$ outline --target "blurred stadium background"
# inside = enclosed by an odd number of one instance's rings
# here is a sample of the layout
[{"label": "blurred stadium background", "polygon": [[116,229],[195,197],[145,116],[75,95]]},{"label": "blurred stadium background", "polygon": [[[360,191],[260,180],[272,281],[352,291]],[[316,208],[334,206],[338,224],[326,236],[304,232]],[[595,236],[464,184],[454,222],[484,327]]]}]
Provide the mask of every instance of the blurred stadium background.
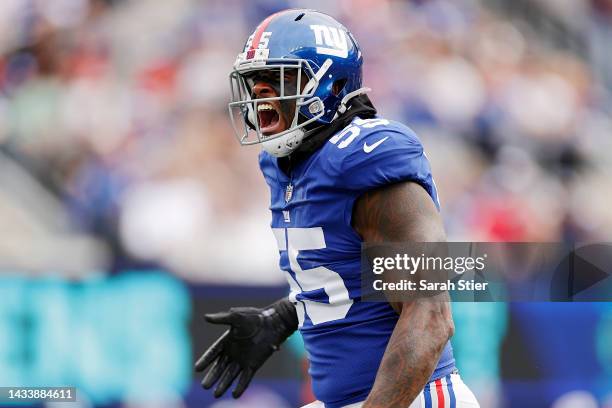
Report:
[{"label": "blurred stadium background", "polygon": [[[296,338],[266,365],[242,401],[213,401],[210,392],[203,392],[192,370],[193,360],[221,331],[203,325],[202,313],[239,305],[264,305],[286,293],[283,275],[277,270],[275,242],[269,230],[268,193],[257,167],[257,148],[240,148],[232,134],[226,112],[229,69],[246,38],[263,17],[285,7],[308,7],[331,13],[353,31],[365,52],[365,83],[373,89],[370,97],[383,115],[409,124],[422,137],[434,169],[450,240],[493,241],[610,241],[612,234],[612,160],[612,0],[417,0],[410,1],[172,0],[3,0],[0,9],[0,326],[0,386],[73,385],[80,389],[78,407],[148,407],[281,408],[298,406],[310,398],[300,340]],[[462,375],[485,407],[612,408],[612,307],[609,303],[549,304],[455,304],[456,335],[453,341]]]}]

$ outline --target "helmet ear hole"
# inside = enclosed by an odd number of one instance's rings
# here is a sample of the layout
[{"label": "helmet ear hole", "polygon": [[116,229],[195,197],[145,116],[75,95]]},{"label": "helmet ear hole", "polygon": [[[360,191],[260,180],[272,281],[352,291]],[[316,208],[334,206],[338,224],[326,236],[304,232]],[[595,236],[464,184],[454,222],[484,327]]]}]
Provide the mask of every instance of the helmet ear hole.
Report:
[{"label": "helmet ear hole", "polygon": [[346,78],[335,80],[332,86],[332,93],[336,96],[337,96],[341,93],[345,86],[347,82]]}]

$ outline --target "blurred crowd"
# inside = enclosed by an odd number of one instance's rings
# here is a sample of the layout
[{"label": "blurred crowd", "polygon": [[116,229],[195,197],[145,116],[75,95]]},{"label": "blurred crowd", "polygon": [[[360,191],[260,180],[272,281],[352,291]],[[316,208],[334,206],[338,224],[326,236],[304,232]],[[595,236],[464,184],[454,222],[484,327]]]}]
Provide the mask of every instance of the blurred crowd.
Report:
[{"label": "blurred crowd", "polygon": [[[609,207],[612,140],[612,58],[605,49],[612,40],[612,4],[609,0],[512,2],[463,0],[359,1],[235,0],[5,0],[0,10],[0,225],[4,233],[0,240],[0,267],[39,271],[55,269],[76,275],[95,269],[115,270],[159,263],[191,282],[276,283],[284,279],[276,269],[275,241],[269,232],[268,193],[257,166],[258,147],[241,148],[234,138],[227,115],[228,75],[236,55],[259,21],[270,13],[288,7],[311,7],[334,15],[354,33],[363,50],[365,85],[373,89],[370,95],[380,114],[407,124],[423,138],[441,196],[442,208],[450,240],[487,241],[589,241],[610,239],[612,212]],[[527,16],[544,15],[577,40],[571,48]]]}]

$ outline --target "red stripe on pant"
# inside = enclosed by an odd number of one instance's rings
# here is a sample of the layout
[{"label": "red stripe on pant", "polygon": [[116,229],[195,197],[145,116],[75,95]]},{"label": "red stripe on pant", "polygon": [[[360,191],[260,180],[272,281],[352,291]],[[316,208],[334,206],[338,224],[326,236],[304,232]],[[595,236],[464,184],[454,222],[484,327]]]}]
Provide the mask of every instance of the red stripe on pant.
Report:
[{"label": "red stripe on pant", "polygon": [[443,391],[442,386],[441,379],[439,379],[435,381],[435,385],[438,403],[438,407],[440,408],[444,408],[445,406],[445,400]]}]

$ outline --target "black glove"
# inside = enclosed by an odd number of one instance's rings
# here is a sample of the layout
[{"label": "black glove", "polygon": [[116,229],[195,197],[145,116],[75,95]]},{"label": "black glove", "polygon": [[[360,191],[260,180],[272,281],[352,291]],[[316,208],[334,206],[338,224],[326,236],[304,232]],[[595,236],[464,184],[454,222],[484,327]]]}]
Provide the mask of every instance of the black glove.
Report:
[{"label": "black glove", "polygon": [[234,398],[239,398],[248,386],[254,374],[263,364],[298,327],[298,320],[294,305],[288,299],[283,299],[263,309],[249,307],[231,308],[230,311],[204,315],[207,321],[214,324],[226,324],[231,326],[199,359],[195,365],[195,370],[199,372],[209,369],[203,379],[202,385],[206,390],[219,382],[213,394],[215,398],[221,397],[240,374],[239,382],[232,393]]}]

